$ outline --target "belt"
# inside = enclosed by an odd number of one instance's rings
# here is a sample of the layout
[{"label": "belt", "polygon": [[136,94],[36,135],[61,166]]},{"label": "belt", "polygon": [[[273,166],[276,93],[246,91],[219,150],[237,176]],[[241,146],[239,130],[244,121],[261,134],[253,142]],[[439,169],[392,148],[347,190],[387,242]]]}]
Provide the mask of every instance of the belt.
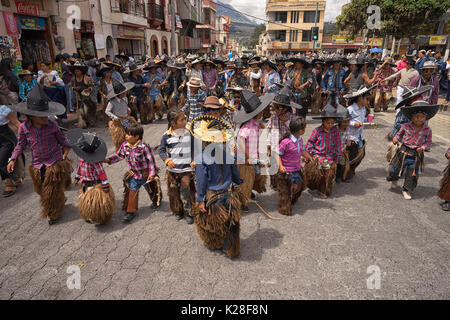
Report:
[{"label": "belt", "polygon": [[94,181],[83,181],[83,186],[88,187],[92,187],[98,184],[100,184],[103,182],[100,180],[96,180]]}]

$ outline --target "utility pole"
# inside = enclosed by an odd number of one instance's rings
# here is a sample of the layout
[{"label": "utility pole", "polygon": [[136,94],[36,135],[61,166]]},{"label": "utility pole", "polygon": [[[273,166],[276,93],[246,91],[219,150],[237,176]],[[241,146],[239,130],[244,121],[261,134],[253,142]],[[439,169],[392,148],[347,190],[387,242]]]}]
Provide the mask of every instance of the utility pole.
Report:
[{"label": "utility pole", "polygon": [[175,6],[175,1],[177,0],[171,0],[171,56],[176,56],[176,33],[175,35],[176,22],[175,11],[176,13]]},{"label": "utility pole", "polygon": [[[318,26],[317,25],[317,21],[318,9],[318,2],[316,2],[316,6],[315,19],[315,23],[314,27]],[[314,39],[313,41],[313,56],[315,53],[315,45],[316,41]]]}]

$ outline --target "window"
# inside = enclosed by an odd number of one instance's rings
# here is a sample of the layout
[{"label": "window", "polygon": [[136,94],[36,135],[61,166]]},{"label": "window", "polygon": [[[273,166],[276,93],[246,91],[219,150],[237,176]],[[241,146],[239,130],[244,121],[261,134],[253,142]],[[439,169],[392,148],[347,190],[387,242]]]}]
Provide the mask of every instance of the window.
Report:
[{"label": "window", "polygon": [[1,2],[2,6],[6,7],[10,7],[10,5],[9,0],[1,0]]},{"label": "window", "polygon": [[311,30],[302,30],[302,41],[305,42],[310,42],[311,40]]},{"label": "window", "polygon": [[275,22],[277,22],[286,23],[287,21],[287,12],[275,12]]},{"label": "window", "polygon": [[291,30],[290,33],[290,42],[297,42],[298,40],[298,30]]},{"label": "window", "polygon": [[291,13],[291,23],[298,23],[299,21],[299,13],[301,12],[297,11],[293,11],[289,12]]},{"label": "window", "polygon": [[286,30],[277,30],[275,34],[275,39],[276,41],[285,42],[286,40]]},{"label": "window", "polygon": [[[303,22],[306,23],[313,23],[315,22],[314,20],[316,13],[316,11],[305,11],[304,13],[304,17]],[[318,22],[320,21],[320,11],[317,12],[317,17],[316,22]]]}]

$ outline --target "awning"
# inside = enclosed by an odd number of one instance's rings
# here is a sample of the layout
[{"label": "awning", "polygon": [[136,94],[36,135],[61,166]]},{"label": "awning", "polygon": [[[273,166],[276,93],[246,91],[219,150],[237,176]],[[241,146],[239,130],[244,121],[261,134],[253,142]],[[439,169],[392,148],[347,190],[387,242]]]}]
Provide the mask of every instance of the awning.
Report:
[{"label": "awning", "polygon": [[322,44],[322,48],[325,49],[357,49],[363,46],[363,44],[340,44],[342,45],[336,44]]}]

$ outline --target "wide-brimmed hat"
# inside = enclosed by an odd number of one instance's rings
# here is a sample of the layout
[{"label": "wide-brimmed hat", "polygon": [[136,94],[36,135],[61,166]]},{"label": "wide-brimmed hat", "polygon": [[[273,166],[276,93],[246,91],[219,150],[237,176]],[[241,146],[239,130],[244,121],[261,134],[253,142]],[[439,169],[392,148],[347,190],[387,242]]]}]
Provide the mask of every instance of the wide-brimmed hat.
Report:
[{"label": "wide-brimmed hat", "polygon": [[335,107],[330,103],[328,103],[321,112],[321,113],[319,116],[315,116],[311,118],[314,119],[318,119],[331,118],[335,118],[337,119],[341,117],[337,112],[339,105],[338,103],[337,107]]},{"label": "wide-brimmed hat", "polygon": [[157,62],[153,60],[149,60],[147,64],[143,67],[143,70],[151,70],[153,68],[157,68],[161,67],[156,63]]},{"label": "wide-brimmed hat", "polygon": [[79,62],[80,61],[76,61],[73,65],[68,65],[68,68],[71,73],[75,73],[73,72],[77,69],[81,71],[82,73],[86,73],[88,69],[88,66]]},{"label": "wide-brimmed hat", "polygon": [[251,119],[260,113],[268,106],[271,104],[275,96],[275,93],[268,93],[260,97],[259,97],[254,93],[248,90],[241,91],[241,108],[236,115],[235,122],[239,124],[243,123]]},{"label": "wide-brimmed hat", "polygon": [[425,86],[423,86],[419,88],[415,87],[405,86],[401,87],[405,90],[404,91],[402,95],[402,101],[397,104],[395,109],[397,109],[406,105],[410,104],[416,100],[420,99],[421,96],[425,93],[431,90],[432,90],[433,86],[429,85]]},{"label": "wide-brimmed hat", "polygon": [[122,66],[120,62],[116,59],[113,60],[115,61],[105,61],[104,64],[105,64],[112,67],[117,67],[121,68]]},{"label": "wide-brimmed hat", "polygon": [[262,59],[260,63],[263,67],[265,65],[269,65],[270,67],[276,71],[278,71],[278,67],[275,62],[266,58],[264,59]]},{"label": "wide-brimmed hat", "polygon": [[67,139],[75,154],[84,160],[91,163],[96,163],[104,160],[107,154],[107,147],[105,141],[92,132],[88,132],[87,130],[83,130],[79,128],[75,128],[68,131],[66,135]]},{"label": "wide-brimmed hat", "polygon": [[17,75],[20,77],[26,76],[28,75],[33,76],[36,74],[34,73],[33,73],[28,70],[24,70],[24,71]]},{"label": "wide-brimmed hat", "polygon": [[175,68],[181,70],[186,68],[186,65],[181,61],[170,60],[167,64],[167,67],[170,68]]},{"label": "wide-brimmed hat", "polygon": [[233,69],[246,69],[246,67],[243,63],[241,59],[237,59],[233,62],[235,63],[231,66],[232,68]]},{"label": "wide-brimmed hat", "polygon": [[261,62],[262,58],[261,56],[255,56],[251,58],[248,63],[249,65],[254,64],[259,64]]},{"label": "wide-brimmed hat", "polygon": [[210,96],[206,98],[204,103],[197,103],[203,108],[220,109],[223,107],[223,103],[221,103],[219,98],[215,96]]},{"label": "wide-brimmed hat", "polygon": [[11,109],[22,114],[33,116],[41,117],[56,116],[64,114],[66,110],[62,104],[55,102],[51,101],[44,91],[43,87],[39,84],[36,84],[30,92],[28,93],[26,102],[22,102],[11,106]]},{"label": "wide-brimmed hat", "polygon": [[129,64],[123,72],[125,74],[131,73],[135,71],[141,70],[143,69],[145,65],[142,65],[138,66],[135,62],[134,64],[133,62]]},{"label": "wide-brimmed hat", "polygon": [[211,115],[205,115],[194,118],[189,129],[193,137],[202,141],[210,143],[224,143],[234,138],[235,134],[232,125],[222,119],[215,117]]},{"label": "wide-brimmed hat", "polygon": [[318,64],[325,65],[326,63],[323,59],[317,58],[316,58],[312,60],[312,64],[314,65]]},{"label": "wide-brimmed hat", "polygon": [[304,108],[301,105],[296,103],[291,100],[292,93],[290,88],[288,86],[284,86],[276,95],[273,100],[273,103],[276,104],[288,107],[292,107],[299,110]]},{"label": "wide-brimmed hat", "polygon": [[116,79],[114,78],[112,78],[112,80],[113,90],[108,94],[107,99],[111,99],[123,93],[128,91],[134,87],[136,83],[132,82],[128,82],[122,83]]},{"label": "wide-brimmed hat", "polygon": [[225,90],[227,91],[238,92],[242,92],[244,89],[245,91],[245,89],[239,86],[235,86],[237,87],[229,87]]},{"label": "wide-brimmed hat", "polygon": [[129,60],[129,57],[122,52],[115,56],[117,58],[122,58],[127,61]]},{"label": "wide-brimmed hat", "polygon": [[410,105],[402,107],[401,110],[404,116],[411,120],[413,115],[417,113],[422,113],[426,115],[427,119],[428,120],[429,120],[434,117],[437,113],[439,109],[440,105],[430,105],[427,101],[423,100],[418,100],[416,101],[415,101]]},{"label": "wide-brimmed hat", "polygon": [[203,63],[204,61],[204,59],[202,58],[198,58],[193,61],[191,63],[192,66],[199,63]]},{"label": "wide-brimmed hat", "polygon": [[299,62],[306,66],[308,63],[305,56],[301,55],[293,55],[295,56],[290,56],[288,60],[293,63]]},{"label": "wide-brimmed hat", "polygon": [[96,71],[96,76],[100,78],[104,77],[105,74],[112,71],[113,69],[113,68],[104,64],[102,64],[100,70]]},{"label": "wide-brimmed hat", "polygon": [[188,54],[188,57],[187,55],[186,60],[191,61],[197,60],[196,59],[200,56],[192,54]]},{"label": "wide-brimmed hat", "polygon": [[187,86],[192,87],[198,87],[198,88],[202,87],[202,83],[201,79],[194,77],[192,77],[188,83],[187,81]]},{"label": "wide-brimmed hat", "polygon": [[339,117],[338,121],[342,121],[351,120],[351,116],[348,110],[348,109],[343,106],[339,104],[338,105],[336,109],[336,112]]},{"label": "wide-brimmed hat", "polygon": [[215,63],[211,60],[210,59],[206,59],[205,63],[204,61],[206,67],[206,64],[209,64],[215,67],[217,67],[216,63]]},{"label": "wide-brimmed hat", "polygon": [[87,64],[88,66],[96,68],[95,67],[102,65],[101,64],[101,62],[97,59],[92,59],[88,61]]},{"label": "wide-brimmed hat", "polygon": [[436,66],[434,62],[432,61],[426,61],[421,68],[422,69],[436,69]]},{"label": "wide-brimmed hat", "polygon": [[348,100],[354,99],[360,96],[362,96],[366,94],[370,94],[371,91],[378,86],[378,83],[370,87],[366,87],[363,85],[357,90],[349,93],[343,96],[346,99],[350,99]]}]

